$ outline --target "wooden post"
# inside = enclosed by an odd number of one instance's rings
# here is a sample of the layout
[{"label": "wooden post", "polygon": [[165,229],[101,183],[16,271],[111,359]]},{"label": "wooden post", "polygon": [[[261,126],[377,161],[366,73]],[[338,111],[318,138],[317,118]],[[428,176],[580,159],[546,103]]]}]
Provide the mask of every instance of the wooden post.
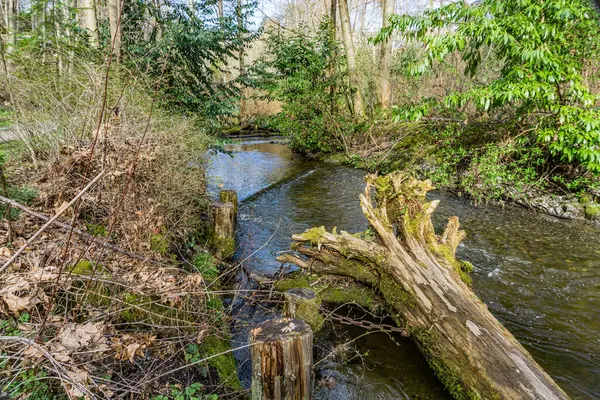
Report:
[{"label": "wooden post", "polygon": [[231,258],[235,249],[234,229],[235,223],[235,216],[234,205],[231,203],[226,203],[216,202],[211,205],[210,212],[210,221],[209,242],[214,251],[216,256],[220,258]]},{"label": "wooden post", "polygon": [[238,195],[236,191],[234,190],[221,190],[219,194],[219,198],[222,203],[232,203],[234,207],[234,212],[235,216],[233,217],[237,217],[238,207]]},{"label": "wooden post", "polygon": [[287,291],[284,295],[286,300],[285,307],[285,313],[287,317],[294,318],[300,318],[310,325],[313,330],[317,330],[323,323],[324,319],[320,312],[321,301],[312,290],[305,288],[294,288]]},{"label": "wooden post", "polygon": [[311,329],[303,320],[288,318],[281,318],[267,321],[250,332],[249,342],[254,345],[251,348],[252,372],[252,400],[310,400],[312,396],[312,371],[313,363],[312,352],[313,334]]}]

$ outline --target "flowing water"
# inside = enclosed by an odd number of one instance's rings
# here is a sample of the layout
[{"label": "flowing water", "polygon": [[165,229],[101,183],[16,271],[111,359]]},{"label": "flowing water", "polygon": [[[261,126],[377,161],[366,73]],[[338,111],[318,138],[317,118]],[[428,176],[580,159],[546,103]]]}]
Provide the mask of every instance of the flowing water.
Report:
[{"label": "flowing water", "polygon": [[[474,206],[469,201],[437,190],[430,197],[442,200],[433,218],[436,228],[441,230],[450,215],[458,215],[468,235],[458,249],[458,256],[474,264],[473,288],[497,318],[512,332],[573,399],[600,399],[600,229],[582,222],[561,220],[537,214],[518,207]],[[256,275],[271,276],[279,270],[280,264],[275,260],[276,252],[289,249],[291,234],[315,226],[335,227],[352,232],[366,229],[367,223],[359,207],[358,196],[364,187],[364,171],[325,163],[310,162],[290,152],[286,145],[264,141],[238,142],[227,147],[233,153],[212,155],[208,167],[209,189],[214,195],[219,188],[236,189],[242,201],[238,219],[236,261],[243,262],[246,269]],[[316,397],[322,399],[442,399],[449,398],[413,344],[408,340],[380,333],[367,334],[359,327],[334,326],[323,334],[316,346],[318,355],[325,354],[335,345],[351,339],[356,352],[349,355],[349,361],[326,359],[318,365],[318,373],[325,377],[318,385]],[[237,308],[237,318],[249,324],[260,322],[271,315],[273,309],[244,305]],[[246,382],[250,368],[245,352],[236,353],[242,377]],[[234,330],[234,341],[244,342],[247,332],[247,324],[239,324]]]}]

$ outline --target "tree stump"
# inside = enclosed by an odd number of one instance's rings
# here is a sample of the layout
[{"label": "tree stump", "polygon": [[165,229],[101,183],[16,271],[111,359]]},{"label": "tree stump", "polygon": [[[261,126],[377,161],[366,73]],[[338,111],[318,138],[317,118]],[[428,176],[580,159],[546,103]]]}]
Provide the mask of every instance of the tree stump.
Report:
[{"label": "tree stump", "polygon": [[324,320],[323,316],[320,313],[321,302],[313,290],[305,288],[293,288],[285,292],[284,296],[286,301],[285,304],[285,313],[287,317],[294,318],[300,318],[310,325],[313,330],[319,329]]},{"label": "tree stump", "polygon": [[234,218],[237,218],[238,208],[238,195],[236,191],[234,190],[221,190],[219,194],[219,196],[220,202],[225,203],[232,203],[234,207]]},{"label": "tree stump", "polygon": [[311,400],[312,384],[312,373],[313,361],[312,356],[313,334],[311,328],[303,320],[288,318],[282,318],[267,321],[251,331],[249,341],[253,345],[251,349],[252,371],[252,380],[251,387],[253,400]]},{"label": "tree stump", "polygon": [[232,257],[235,249],[235,241],[234,237],[235,229],[235,216],[234,205],[231,203],[226,203],[216,202],[211,205],[210,209],[209,242],[214,251],[216,256],[220,258],[225,259]]}]

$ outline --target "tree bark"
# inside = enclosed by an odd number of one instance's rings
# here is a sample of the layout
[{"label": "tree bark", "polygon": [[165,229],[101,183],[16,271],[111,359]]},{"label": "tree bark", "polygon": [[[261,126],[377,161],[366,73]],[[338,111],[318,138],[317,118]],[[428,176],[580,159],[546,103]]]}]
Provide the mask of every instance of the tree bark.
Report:
[{"label": "tree bark", "polygon": [[17,45],[18,23],[19,5],[18,0],[7,0],[8,7],[7,17],[8,25],[8,45],[6,48],[6,53],[12,53],[16,49]]},{"label": "tree bark", "polygon": [[111,37],[111,46],[113,54],[117,61],[120,61],[121,57],[121,0],[108,0],[108,9],[109,21]]},{"label": "tree bark", "polygon": [[312,384],[312,369],[313,365],[312,348],[313,335],[311,329],[304,321],[290,318],[283,318],[267,321],[251,331],[249,341],[253,345],[251,349],[252,371],[252,400],[311,400]]},{"label": "tree bark", "polygon": [[345,50],[347,62],[350,87],[352,91],[353,105],[353,111],[356,116],[363,116],[364,114],[361,91],[359,86],[359,82],[356,61],[356,56],[352,34],[348,5],[348,0],[338,0],[339,8],[340,20],[342,31],[343,42]]},{"label": "tree bark", "polygon": [[[380,54],[379,67],[380,75],[378,89],[378,98],[379,104],[382,109],[389,109],[391,98],[390,69],[390,65],[392,54],[392,42],[391,38],[380,43]],[[388,18],[395,12],[395,0],[383,0],[382,13],[383,22],[382,23],[383,29],[389,26]]]},{"label": "tree bark", "polygon": [[232,257],[235,249],[235,209],[233,203],[226,203],[216,202],[211,205],[210,212],[209,239],[210,244],[214,251],[216,256],[220,258],[225,259]]},{"label": "tree bark", "polygon": [[430,217],[439,201],[426,202],[425,195],[432,188],[430,180],[422,182],[397,173],[386,177],[368,176],[365,192],[360,197],[362,209],[377,236],[377,240],[365,240],[344,232],[338,234],[326,232],[324,228],[314,228],[292,238],[296,241],[294,247],[304,256],[295,256],[300,267],[309,267],[314,272],[349,276],[378,288],[397,323],[405,325],[419,345],[436,374],[455,398],[508,399],[568,399],[566,395],[494,316],[469,288],[468,264],[455,258],[456,248],[466,234],[459,228],[458,217],[451,217],[441,237],[435,234]]},{"label": "tree bark", "polygon": [[[244,27],[243,14],[242,0],[237,0],[236,8],[236,12],[238,28],[240,44],[240,48],[238,56],[239,68],[239,74],[240,78],[244,77],[246,72],[244,59],[245,51],[244,47],[241,43],[243,38],[242,32]],[[244,85],[241,81],[240,83],[240,112],[239,110],[240,121],[241,123],[241,119],[246,113],[246,105]]]},{"label": "tree bark", "polygon": [[83,28],[88,31],[89,37],[89,42],[92,47],[97,48],[99,43],[98,38],[97,16],[96,15],[95,0],[81,0],[82,2],[80,9],[82,10],[82,16],[81,20]]}]

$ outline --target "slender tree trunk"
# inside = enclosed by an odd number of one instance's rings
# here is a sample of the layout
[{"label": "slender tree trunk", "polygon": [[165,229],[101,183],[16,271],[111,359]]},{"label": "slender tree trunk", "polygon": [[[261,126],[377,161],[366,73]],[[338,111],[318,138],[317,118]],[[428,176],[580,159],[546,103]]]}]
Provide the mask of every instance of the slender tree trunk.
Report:
[{"label": "slender tree trunk", "polygon": [[[390,65],[392,54],[392,46],[393,42],[391,38],[380,43],[380,54],[379,67],[380,75],[378,89],[378,102],[382,109],[389,109],[392,94],[391,90],[390,73]],[[389,26],[388,17],[395,12],[395,0],[383,0],[383,4],[382,11],[383,21],[382,25],[384,28]]]},{"label": "slender tree trunk", "polygon": [[118,62],[121,58],[121,23],[120,18],[121,8],[121,4],[120,0],[108,0],[108,11],[110,28],[111,36],[111,45],[113,48],[113,53]]},{"label": "slender tree trunk", "polygon": [[[336,72],[335,69],[337,56],[337,52],[333,49],[333,53],[331,56],[330,67],[330,71],[329,71],[331,79],[332,79],[330,87],[331,107],[331,112],[333,115],[336,111],[337,102],[336,101],[336,94],[337,90],[336,83],[333,78]],[[333,44],[336,40],[337,30],[337,0],[329,0],[330,2],[329,7],[330,5],[330,39]]]},{"label": "slender tree trunk", "polygon": [[18,0],[7,0],[7,8],[8,10],[7,15],[8,39],[7,43],[8,45],[6,49],[7,53],[11,53],[16,49],[17,45],[18,23],[18,17],[19,5]]},{"label": "slender tree trunk", "polygon": [[343,40],[347,60],[349,80],[351,89],[353,92],[353,111],[355,116],[363,116],[364,112],[361,93],[360,89],[356,63],[356,57],[350,22],[350,19],[348,5],[348,0],[339,0],[339,9]]},{"label": "slender tree trunk", "polygon": [[[240,42],[242,39],[242,33],[244,25],[243,16],[242,0],[237,0],[236,10],[239,38]],[[238,56],[239,68],[239,75],[242,79],[245,75],[245,68],[244,55],[245,51],[244,46],[240,45],[240,48]],[[240,83],[241,96],[240,101],[240,120],[246,113],[246,109],[245,92],[243,83]]]},{"label": "slender tree trunk", "polygon": [[217,4],[217,8],[218,16],[219,18],[223,18],[224,15],[223,10],[223,0],[218,0]]},{"label": "slender tree trunk", "polygon": [[88,31],[89,37],[89,42],[92,47],[97,48],[99,42],[98,35],[97,18],[96,13],[95,0],[81,0],[82,2],[80,9],[82,10],[81,24],[84,29]]}]

